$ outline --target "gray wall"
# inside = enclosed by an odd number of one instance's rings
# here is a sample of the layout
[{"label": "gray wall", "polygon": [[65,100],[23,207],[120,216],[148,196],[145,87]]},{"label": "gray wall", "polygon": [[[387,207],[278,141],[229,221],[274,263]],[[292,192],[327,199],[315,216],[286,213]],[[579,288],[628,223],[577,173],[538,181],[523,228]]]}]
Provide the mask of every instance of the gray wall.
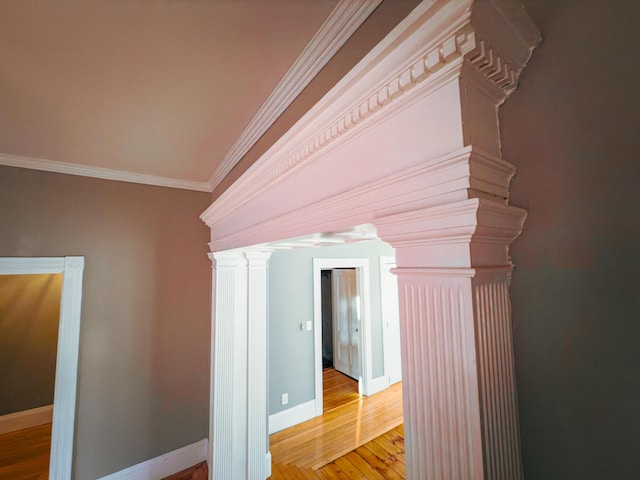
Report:
[{"label": "gray wall", "polygon": [[[369,266],[371,279],[371,325],[373,378],[384,375],[380,293],[379,256],[395,255],[394,248],[379,240],[365,242],[320,248],[308,248],[283,251],[274,253],[269,262],[269,413],[273,414],[314,399],[314,350],[313,331],[300,331],[299,323],[313,320],[313,258],[369,258]],[[289,403],[285,406],[281,406],[281,396],[284,392],[289,394]]]},{"label": "gray wall", "polygon": [[209,194],[4,167],[0,167],[0,256],[85,256],[81,329],[74,479],[92,480],[208,437],[209,334],[210,330],[210,264],[207,256],[208,230],[197,217],[211,203]]},{"label": "gray wall", "polygon": [[30,274],[28,275],[0,275],[0,416],[53,404],[57,346],[62,280],[62,274]]},{"label": "gray wall", "polygon": [[512,286],[515,351],[524,467],[527,480],[640,479],[640,373],[640,171],[639,152],[640,70],[638,66],[640,6],[636,1],[568,0],[527,0],[527,9],[545,39],[521,77],[521,86],[500,111],[504,157],[517,165],[518,173],[512,184],[512,203],[530,211],[521,237],[513,245],[512,256],[516,266]]}]

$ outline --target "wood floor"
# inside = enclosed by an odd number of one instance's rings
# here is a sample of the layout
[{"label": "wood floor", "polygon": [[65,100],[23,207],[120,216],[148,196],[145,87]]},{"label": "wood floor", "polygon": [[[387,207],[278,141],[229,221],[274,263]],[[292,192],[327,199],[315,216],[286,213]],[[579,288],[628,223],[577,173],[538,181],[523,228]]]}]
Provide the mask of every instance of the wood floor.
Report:
[{"label": "wood floor", "polygon": [[[324,396],[324,415],[272,435],[270,439],[270,448],[273,460],[272,480],[349,479],[395,480],[405,478],[404,449],[404,434],[402,412],[402,391],[399,383],[376,395],[361,398],[357,393],[357,382],[333,370],[322,372],[325,383]],[[46,480],[48,476],[51,430],[51,423],[40,426],[0,435],[0,480]],[[207,480],[207,465],[203,463],[167,478],[167,480]]]},{"label": "wood floor", "polygon": [[48,478],[52,423],[42,425],[0,435],[0,480],[44,480]]},{"label": "wood floor", "polygon": [[386,390],[370,397],[363,397],[327,411],[324,415],[274,434],[270,438],[270,450],[273,458],[272,479],[362,479],[393,479],[404,478],[404,436],[402,410],[402,388],[400,382]]},{"label": "wood floor", "polygon": [[358,382],[355,380],[337,371],[333,368],[325,368],[323,371],[323,412],[325,413],[345,404],[358,401],[360,398],[358,391]]}]

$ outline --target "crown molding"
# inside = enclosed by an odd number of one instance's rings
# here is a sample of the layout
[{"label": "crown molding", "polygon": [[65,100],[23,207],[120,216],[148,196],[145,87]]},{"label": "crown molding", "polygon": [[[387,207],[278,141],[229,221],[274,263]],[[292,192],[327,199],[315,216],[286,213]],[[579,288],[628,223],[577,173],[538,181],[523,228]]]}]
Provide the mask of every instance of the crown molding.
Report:
[{"label": "crown molding", "polygon": [[341,0],[331,13],[289,70],[225,156],[212,175],[208,183],[209,192],[213,190],[302,91],[378,6],[382,0]]},{"label": "crown molding", "polygon": [[0,165],[74,175],[110,180],[149,185],[205,192],[210,192],[209,187],[207,182],[199,182],[124,171],[99,167],[82,165],[72,163],[29,157],[17,155],[0,153]]}]

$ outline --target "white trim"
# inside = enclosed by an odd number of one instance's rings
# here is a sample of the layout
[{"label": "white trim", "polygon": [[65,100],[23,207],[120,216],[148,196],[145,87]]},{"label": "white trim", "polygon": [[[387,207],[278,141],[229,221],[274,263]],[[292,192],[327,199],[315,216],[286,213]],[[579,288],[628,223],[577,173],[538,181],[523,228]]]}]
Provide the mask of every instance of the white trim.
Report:
[{"label": "white trim", "polygon": [[72,163],[43,159],[10,154],[0,153],[0,165],[66,174],[133,183],[189,190],[206,192],[210,192],[209,186],[208,182],[199,182],[145,174],[124,171],[94,166],[81,165]]},{"label": "white trim", "polygon": [[314,318],[314,359],[316,416],[322,415],[323,411],[322,362],[322,323],[321,300],[321,285],[320,278],[322,270],[328,270],[336,268],[355,268],[357,272],[357,288],[361,298],[363,315],[360,331],[360,357],[361,373],[358,383],[359,394],[370,395],[372,375],[371,331],[370,333],[371,313],[370,274],[368,258],[313,258]]},{"label": "white trim", "polygon": [[0,416],[0,434],[7,433],[41,425],[52,422],[53,414],[53,405],[48,405],[27,410],[17,412]]},{"label": "white trim", "polygon": [[81,309],[84,257],[77,256],[73,257],[45,258],[0,258],[0,274],[63,273],[58,341],[57,364],[55,382],[53,419],[49,476],[49,480],[67,480],[71,478],[74,436],[76,396]]},{"label": "white trim", "polygon": [[269,416],[269,435],[311,419],[316,416],[316,400],[312,400],[273,414]]},{"label": "white trim", "polygon": [[[392,361],[390,356],[391,348],[389,335],[387,334],[388,326],[387,327],[388,320],[385,314],[385,305],[388,305],[389,291],[390,286],[385,280],[385,276],[388,275],[385,267],[396,268],[396,260],[395,256],[380,256],[379,260],[380,288],[380,296],[382,300],[381,316],[383,329],[383,349],[384,371],[384,376],[387,382],[387,386],[392,385],[391,372],[391,365]],[[393,382],[401,381],[401,378],[397,380],[394,377]],[[395,276],[391,272],[391,276]],[[399,297],[397,293],[395,297]],[[398,337],[400,334],[398,331]]]},{"label": "white trim", "polygon": [[265,466],[266,478],[267,478],[271,477],[272,473],[272,456],[270,452],[270,451],[266,453],[265,458]]},{"label": "white trim", "polygon": [[373,11],[380,4],[381,0],[341,0],[337,5],[272,93],[239,137],[213,173],[208,183],[209,190],[213,190],[311,81]]},{"label": "white trim", "polygon": [[191,467],[207,460],[208,442],[206,438],[197,442],[122,470],[103,477],[99,480],[155,480],[169,476]]}]

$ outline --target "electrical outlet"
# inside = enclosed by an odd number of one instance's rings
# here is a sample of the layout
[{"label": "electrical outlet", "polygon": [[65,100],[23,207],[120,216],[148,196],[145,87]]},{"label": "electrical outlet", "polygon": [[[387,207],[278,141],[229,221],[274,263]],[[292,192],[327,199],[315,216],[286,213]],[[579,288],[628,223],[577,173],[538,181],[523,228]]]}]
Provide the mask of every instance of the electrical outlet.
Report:
[{"label": "electrical outlet", "polygon": [[288,393],[284,393],[283,395],[282,393],[282,397],[281,401],[282,405],[284,405],[288,404]]}]

